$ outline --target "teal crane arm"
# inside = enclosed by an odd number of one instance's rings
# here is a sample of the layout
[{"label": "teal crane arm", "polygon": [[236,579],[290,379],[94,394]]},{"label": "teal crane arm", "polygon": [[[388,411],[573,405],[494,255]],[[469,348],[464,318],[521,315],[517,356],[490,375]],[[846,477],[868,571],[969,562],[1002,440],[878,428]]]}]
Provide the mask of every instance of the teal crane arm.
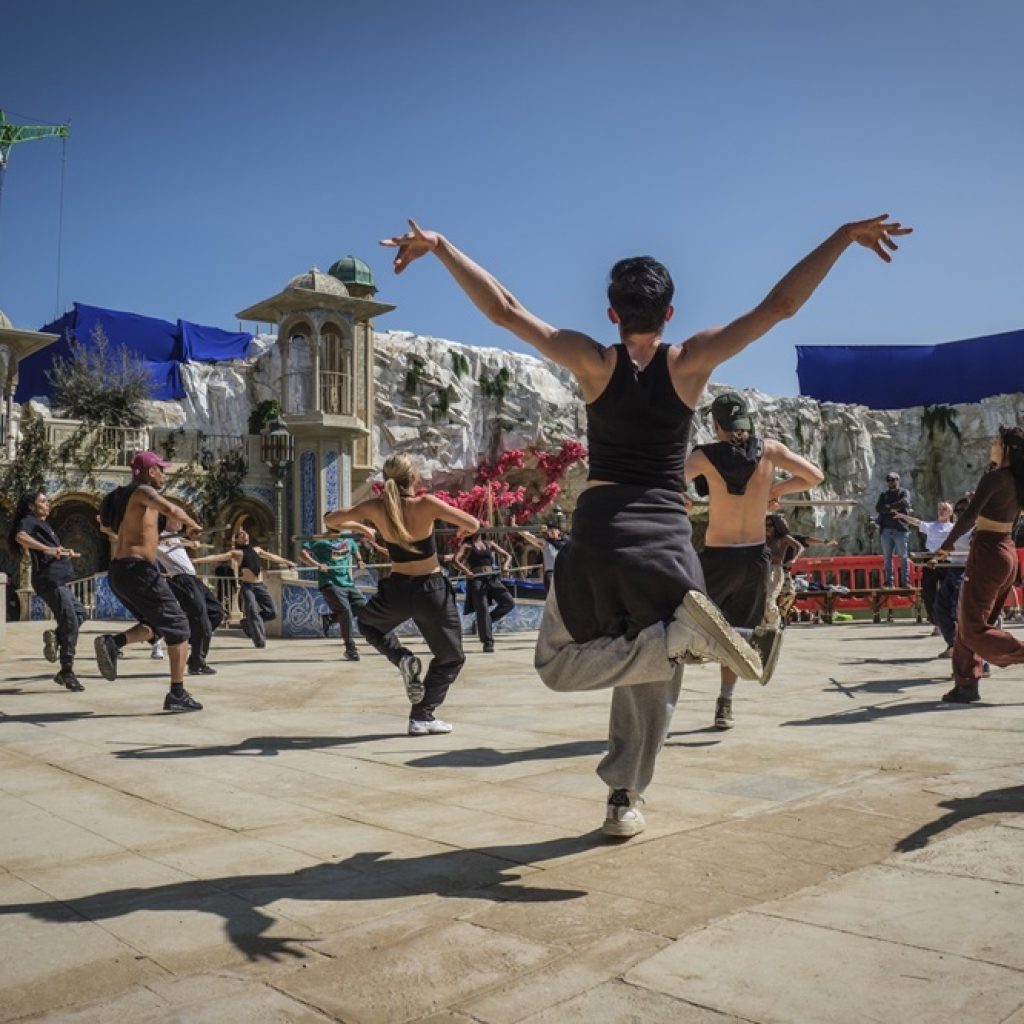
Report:
[{"label": "teal crane arm", "polygon": [[69,125],[65,124],[46,126],[22,125],[9,122],[4,111],[0,108],[0,166],[6,165],[11,148],[17,143],[53,137],[67,137],[69,133]]}]

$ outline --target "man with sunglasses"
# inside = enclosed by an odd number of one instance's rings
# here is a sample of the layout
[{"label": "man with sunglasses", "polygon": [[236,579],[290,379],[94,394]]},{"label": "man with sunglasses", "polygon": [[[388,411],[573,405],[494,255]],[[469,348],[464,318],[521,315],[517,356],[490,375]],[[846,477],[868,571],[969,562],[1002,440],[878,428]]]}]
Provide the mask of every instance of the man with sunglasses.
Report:
[{"label": "man with sunglasses", "polygon": [[889,472],[886,477],[887,489],[880,494],[876,504],[884,568],[884,587],[890,590],[893,586],[893,573],[892,560],[894,555],[899,558],[900,570],[900,587],[910,586],[908,549],[909,537],[909,525],[901,516],[908,516],[911,511],[910,496],[906,489],[900,487],[900,475],[895,472]]}]

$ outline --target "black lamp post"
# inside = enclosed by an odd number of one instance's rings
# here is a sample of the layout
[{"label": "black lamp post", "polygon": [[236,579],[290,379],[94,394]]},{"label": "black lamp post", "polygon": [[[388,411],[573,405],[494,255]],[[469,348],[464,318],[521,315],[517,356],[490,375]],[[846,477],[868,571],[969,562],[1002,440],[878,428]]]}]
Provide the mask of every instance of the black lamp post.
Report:
[{"label": "black lamp post", "polygon": [[288,467],[294,459],[294,439],[282,417],[276,415],[261,432],[260,451],[261,459],[270,470],[275,480],[277,532],[277,548],[280,555],[284,556],[284,478]]}]

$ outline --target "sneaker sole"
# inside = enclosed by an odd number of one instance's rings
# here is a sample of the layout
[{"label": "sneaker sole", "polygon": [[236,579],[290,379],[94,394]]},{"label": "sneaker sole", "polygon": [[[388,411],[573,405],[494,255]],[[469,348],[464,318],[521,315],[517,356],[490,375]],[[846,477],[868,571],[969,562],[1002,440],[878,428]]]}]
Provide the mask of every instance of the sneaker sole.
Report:
[{"label": "sneaker sole", "polygon": [[57,662],[59,653],[55,634],[51,631],[44,632],[44,656],[45,660],[51,663]]},{"label": "sneaker sole", "polygon": [[639,834],[644,831],[645,823],[613,821],[607,820],[603,824],[601,830],[603,835],[616,838],[629,838]]},{"label": "sneaker sole", "polygon": [[97,666],[102,677],[109,681],[116,681],[117,676],[116,655],[112,660],[108,649],[104,642],[104,636],[99,636],[94,641],[94,648]]},{"label": "sneaker sole", "polygon": [[783,640],[781,630],[775,629],[774,633],[768,653],[767,659],[762,662],[762,673],[758,680],[762,686],[767,685],[771,679],[776,669],[781,652]]},{"label": "sneaker sole", "polygon": [[709,598],[697,591],[690,591],[684,596],[683,607],[697,623],[709,632],[718,634],[719,643],[728,659],[722,663],[740,678],[747,679],[759,679],[763,670],[759,657],[754,649],[733,630],[717,607]]},{"label": "sneaker sole", "polygon": [[194,708],[175,706],[167,707],[166,705],[163,710],[169,713],[182,713],[197,712],[203,710],[203,707]]},{"label": "sneaker sole", "polygon": [[720,731],[727,731],[733,729],[735,724],[734,722],[727,723],[723,721],[717,720],[714,723],[714,728]]},{"label": "sneaker sole", "polygon": [[407,663],[407,668],[400,667],[403,681],[409,702],[414,705],[421,703],[425,695],[425,687],[420,677],[422,666],[420,659],[414,656]]}]

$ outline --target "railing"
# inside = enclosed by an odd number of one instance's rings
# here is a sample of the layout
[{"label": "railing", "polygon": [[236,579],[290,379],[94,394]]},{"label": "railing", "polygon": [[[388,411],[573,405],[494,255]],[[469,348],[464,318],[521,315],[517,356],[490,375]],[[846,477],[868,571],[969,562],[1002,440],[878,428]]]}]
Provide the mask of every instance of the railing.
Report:
[{"label": "railing", "polygon": [[[108,465],[127,467],[136,453],[145,450],[149,443],[148,429],[141,427],[129,427],[103,426],[87,431],[82,438],[83,442],[91,447],[107,449],[109,456]],[[57,448],[72,439],[82,426],[81,421],[52,419],[46,422],[46,440],[52,447]]]},{"label": "railing", "polygon": [[353,376],[347,373],[328,371],[320,371],[320,382],[321,411],[326,414],[345,415],[352,415],[354,411]]},{"label": "railing", "polygon": [[74,595],[83,605],[91,618],[95,617],[96,597],[95,593],[97,574],[73,581],[69,586]]},{"label": "railing", "polygon": [[218,458],[230,451],[240,451],[246,454],[248,435],[228,434],[209,434],[198,431],[184,431],[168,428],[156,428],[151,430],[151,443],[153,450],[175,462],[197,462],[202,464],[206,461]]}]

